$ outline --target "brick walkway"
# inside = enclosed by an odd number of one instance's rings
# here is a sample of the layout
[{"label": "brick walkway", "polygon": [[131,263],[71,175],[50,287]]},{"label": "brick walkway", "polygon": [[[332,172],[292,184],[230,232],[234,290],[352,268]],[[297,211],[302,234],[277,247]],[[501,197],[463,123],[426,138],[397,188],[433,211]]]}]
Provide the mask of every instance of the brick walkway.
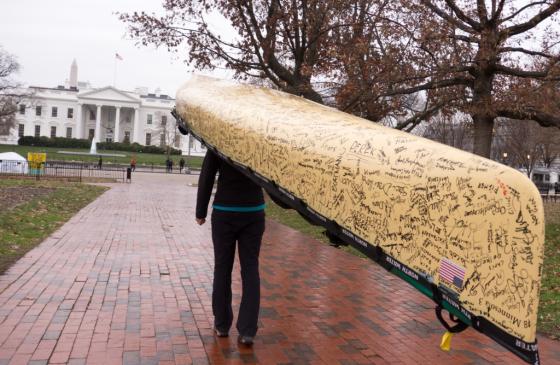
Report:
[{"label": "brick walkway", "polygon": [[[49,363],[90,364],[246,364],[523,364],[518,359],[487,338],[470,329],[454,338],[450,354],[440,351],[438,345],[443,330],[435,318],[431,301],[375,264],[314,241],[288,228],[269,221],[262,251],[261,271],[263,296],[260,329],[253,349],[238,349],[235,333],[223,340],[213,337],[211,307],[212,252],[208,225],[199,227],[194,224],[193,214],[196,189],[187,185],[188,177],[153,174],[135,174],[133,184],[118,184],[78,214],[59,230],[14,265],[0,280],[0,364],[45,364]],[[560,363],[560,343],[540,337],[542,364]],[[239,304],[240,279],[237,266],[234,278],[234,303]]]}]

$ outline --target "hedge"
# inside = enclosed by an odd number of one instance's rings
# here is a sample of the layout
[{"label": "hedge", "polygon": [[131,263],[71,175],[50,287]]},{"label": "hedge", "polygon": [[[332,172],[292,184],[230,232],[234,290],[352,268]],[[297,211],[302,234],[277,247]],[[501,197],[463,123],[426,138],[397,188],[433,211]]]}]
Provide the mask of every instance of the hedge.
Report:
[{"label": "hedge", "polygon": [[24,146],[35,146],[48,147],[71,148],[90,148],[91,144],[91,141],[84,139],[75,139],[71,138],[55,137],[51,138],[43,136],[40,137],[28,136],[19,137],[18,144]]},{"label": "hedge", "polygon": [[[18,144],[24,146],[58,147],[61,148],[76,148],[89,149],[91,146],[91,141],[87,139],[80,139],[57,137],[50,138],[42,136],[43,137],[25,136],[18,139]],[[99,142],[96,147],[100,150],[109,150],[133,152],[138,152],[158,154],[166,154],[168,149],[156,146],[143,146],[137,143],[127,144],[129,143],[105,142]],[[175,155],[181,155],[181,151],[170,147],[170,154]]]}]

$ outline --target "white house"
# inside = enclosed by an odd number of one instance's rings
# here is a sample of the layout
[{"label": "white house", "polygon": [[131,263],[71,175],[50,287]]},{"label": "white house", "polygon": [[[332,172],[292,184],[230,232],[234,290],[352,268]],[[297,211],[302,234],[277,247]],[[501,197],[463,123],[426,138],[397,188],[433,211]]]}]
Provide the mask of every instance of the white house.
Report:
[{"label": "white house", "polygon": [[91,88],[88,82],[77,82],[77,65],[75,59],[71,67],[70,78],[65,85],[53,88],[32,86],[28,88],[34,93],[33,100],[19,104],[16,129],[0,143],[16,144],[20,136],[39,136],[95,139],[99,141],[109,141],[122,142],[126,139],[131,143],[135,142],[144,145],[170,146],[182,150],[183,154],[202,155],[207,151],[200,143],[190,136],[183,136],[177,130],[174,117],[170,114],[175,104],[175,99],[165,94],[147,93],[146,88],[138,88],[134,92],[121,90],[110,86],[99,88]]}]

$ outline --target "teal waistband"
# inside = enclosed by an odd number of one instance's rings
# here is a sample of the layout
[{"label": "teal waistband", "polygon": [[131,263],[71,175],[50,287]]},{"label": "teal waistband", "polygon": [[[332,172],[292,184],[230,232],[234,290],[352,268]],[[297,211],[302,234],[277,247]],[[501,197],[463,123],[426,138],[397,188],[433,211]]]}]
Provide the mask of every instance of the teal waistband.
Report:
[{"label": "teal waistband", "polygon": [[236,212],[255,212],[260,211],[265,209],[266,205],[267,204],[263,204],[258,206],[243,207],[227,206],[215,205],[214,203],[213,208],[215,209],[223,211]]}]

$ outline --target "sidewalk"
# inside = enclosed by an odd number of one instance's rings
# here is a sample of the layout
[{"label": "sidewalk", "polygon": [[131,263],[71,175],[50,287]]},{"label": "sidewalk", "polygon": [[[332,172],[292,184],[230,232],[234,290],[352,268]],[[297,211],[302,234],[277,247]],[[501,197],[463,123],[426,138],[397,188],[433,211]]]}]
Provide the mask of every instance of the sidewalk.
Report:
[{"label": "sidewalk", "polygon": [[[132,184],[117,184],[14,265],[0,280],[0,365],[11,364],[230,364],[524,364],[520,360],[486,337],[470,329],[454,337],[450,353],[439,351],[439,341],[444,331],[435,317],[432,302],[417,291],[372,262],[358,258],[308,238],[284,226],[268,221],[261,255],[262,298],[259,332],[253,349],[238,349],[235,330],[225,339],[217,339],[212,332],[211,294],[213,258],[209,224],[199,227],[194,222],[195,187],[189,186],[198,176],[135,173]],[[543,365],[560,364],[560,342],[539,337]],[[234,294],[235,312],[240,299],[240,279],[237,262],[234,277]]]}]

